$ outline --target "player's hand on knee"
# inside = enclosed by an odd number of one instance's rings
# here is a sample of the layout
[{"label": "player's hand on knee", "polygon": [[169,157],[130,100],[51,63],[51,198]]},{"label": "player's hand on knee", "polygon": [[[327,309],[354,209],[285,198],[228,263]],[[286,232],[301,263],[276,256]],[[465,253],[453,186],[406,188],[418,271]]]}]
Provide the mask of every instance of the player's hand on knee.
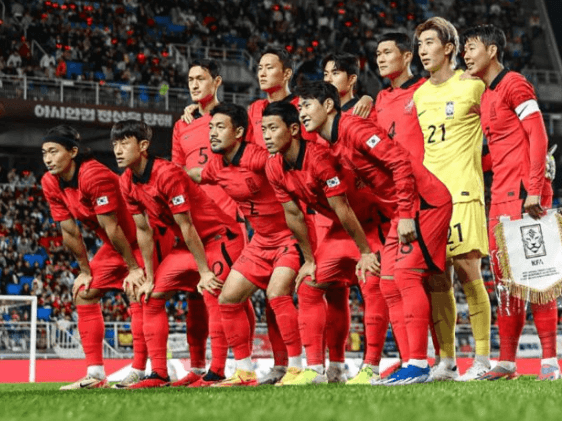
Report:
[{"label": "player's hand on knee", "polygon": [[147,303],[154,289],[154,284],[153,280],[146,280],[141,286],[135,289],[135,295],[138,302],[141,302],[141,300],[144,294],[144,302]]},{"label": "player's hand on knee", "polygon": [[399,220],[397,228],[397,232],[400,242],[404,244],[408,244],[416,240],[417,238],[415,223],[414,219],[410,218],[403,218]]},{"label": "player's hand on knee", "polygon": [[81,288],[84,287],[84,292],[88,292],[93,278],[91,274],[83,272],[81,272],[76,278],[74,282],[72,290],[74,302],[76,299]]},{"label": "player's hand on knee", "polygon": [[192,104],[186,107],[185,106],[183,115],[181,116],[181,120],[188,124],[191,124],[194,120],[194,116],[193,116],[195,112],[198,108],[198,104]]},{"label": "player's hand on knee", "polygon": [[132,291],[135,287],[138,288],[142,286],[145,283],[146,279],[144,271],[141,267],[138,267],[129,271],[129,273],[123,282],[123,288],[126,292],[127,290]]},{"label": "player's hand on knee", "polygon": [[380,275],[380,262],[375,253],[371,252],[369,253],[362,253],[361,257],[356,266],[356,275],[360,281],[366,283],[367,275],[367,271],[378,276]]},{"label": "player's hand on knee", "polygon": [[216,276],[213,272],[209,271],[205,271],[200,274],[200,280],[197,286],[197,290],[201,293],[206,290],[213,295],[217,296],[217,290],[222,290],[223,284]]},{"label": "player's hand on knee", "polygon": [[307,261],[300,267],[299,271],[295,280],[295,291],[297,291],[301,283],[308,277],[311,282],[315,282],[315,278],[316,266],[315,261]]},{"label": "player's hand on knee", "polygon": [[542,207],[540,203],[540,196],[536,195],[529,195],[526,199],[524,204],[524,208],[527,213],[534,219],[538,220],[544,215],[545,211]]}]

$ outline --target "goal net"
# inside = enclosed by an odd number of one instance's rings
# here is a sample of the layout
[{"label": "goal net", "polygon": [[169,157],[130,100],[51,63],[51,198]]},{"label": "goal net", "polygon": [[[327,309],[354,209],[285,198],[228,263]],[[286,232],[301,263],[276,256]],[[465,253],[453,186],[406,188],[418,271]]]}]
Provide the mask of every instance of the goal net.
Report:
[{"label": "goal net", "polygon": [[[35,382],[36,368],[37,317],[37,296],[0,295],[0,316],[3,320],[0,324],[0,349],[17,355],[16,352],[29,354],[29,382]],[[19,315],[28,311],[30,322],[24,323],[16,321]]]}]

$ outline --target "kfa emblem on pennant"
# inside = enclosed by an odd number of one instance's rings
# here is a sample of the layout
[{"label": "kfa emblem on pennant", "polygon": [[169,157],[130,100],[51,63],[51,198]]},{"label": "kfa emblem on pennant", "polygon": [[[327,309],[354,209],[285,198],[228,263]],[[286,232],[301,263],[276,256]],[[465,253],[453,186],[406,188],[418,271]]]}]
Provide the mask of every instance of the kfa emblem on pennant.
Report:
[{"label": "kfa emblem on pennant", "polygon": [[448,101],[446,104],[445,113],[446,111],[446,119],[450,119],[454,118],[454,110],[455,106],[454,101]]},{"label": "kfa emblem on pennant", "polygon": [[521,235],[521,239],[523,243],[523,248],[525,255],[526,259],[532,259],[540,257],[546,256],[546,251],[543,234],[542,233],[541,225],[537,224],[533,225],[525,226],[520,227]]}]

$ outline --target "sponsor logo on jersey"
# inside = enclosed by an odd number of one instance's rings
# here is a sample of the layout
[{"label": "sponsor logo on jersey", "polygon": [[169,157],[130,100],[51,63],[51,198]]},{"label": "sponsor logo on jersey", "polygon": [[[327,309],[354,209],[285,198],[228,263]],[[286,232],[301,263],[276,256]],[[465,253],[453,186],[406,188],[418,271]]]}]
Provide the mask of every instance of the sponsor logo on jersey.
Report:
[{"label": "sponsor logo on jersey", "polygon": [[454,101],[448,101],[446,104],[446,108],[445,110],[447,119],[451,119],[454,118]]},{"label": "sponsor logo on jersey", "polygon": [[331,188],[338,186],[340,183],[340,181],[338,177],[337,176],[332,178],[328,180],[327,181],[327,185],[330,189]]},{"label": "sponsor logo on jersey", "polygon": [[380,141],[381,140],[377,135],[373,135],[370,139],[367,140],[366,144],[371,148],[375,147]]},{"label": "sponsor logo on jersey", "polygon": [[107,196],[103,196],[96,199],[97,206],[103,206],[109,204],[109,201]]},{"label": "sponsor logo on jersey", "polygon": [[185,200],[183,195],[179,195],[177,196],[172,198],[172,204],[175,206],[185,203]]}]

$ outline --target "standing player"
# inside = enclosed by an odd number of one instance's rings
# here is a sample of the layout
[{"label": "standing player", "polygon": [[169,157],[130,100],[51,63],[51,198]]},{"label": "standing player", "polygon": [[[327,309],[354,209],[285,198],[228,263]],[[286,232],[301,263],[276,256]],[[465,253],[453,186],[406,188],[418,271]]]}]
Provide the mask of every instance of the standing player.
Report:
[{"label": "standing player", "polygon": [[[382,261],[381,277],[390,281],[397,293],[383,289],[401,352],[406,352],[406,340],[409,348],[408,366],[389,377],[389,383],[415,383],[427,381],[429,373],[427,358],[427,329],[430,319],[429,301],[426,296],[424,287],[430,274],[443,269],[445,262],[445,233],[450,219],[451,205],[450,197],[445,186],[416,160],[411,160],[407,151],[392,140],[370,119],[364,119],[342,114],[339,105],[339,95],[334,87],[324,82],[306,84],[299,89],[300,120],[309,132],[315,131],[326,140],[340,161],[355,171],[362,181],[372,187],[376,195],[380,208],[385,210],[392,220],[390,231],[386,238]],[[404,318],[407,335],[407,340],[402,339],[401,325]]]},{"label": "standing player", "polygon": [[[190,64],[188,76],[188,82],[191,98],[197,107],[190,123],[180,120],[176,122],[173,132],[172,149],[172,161],[185,169],[188,174],[205,166],[210,156],[208,124],[211,118],[210,111],[219,104],[217,94],[222,81],[219,64],[212,60],[197,60]],[[196,293],[188,293],[188,303],[187,338],[191,355],[197,355],[192,360],[195,365],[188,375],[174,384],[176,386],[205,382],[214,382],[221,378],[210,372],[203,376],[205,372],[205,357],[207,337],[209,328],[213,343],[224,352],[227,347],[226,341],[222,334],[221,319],[216,297],[209,296],[206,303],[207,309],[200,295]],[[202,188],[219,206],[229,217],[238,219],[236,203],[218,186],[207,185]],[[204,322],[209,316],[209,324]],[[214,354],[219,353],[218,348]]]},{"label": "standing player", "polygon": [[[267,176],[284,208],[287,223],[299,241],[305,258],[305,263],[299,272],[297,283],[299,298],[299,326],[307,357],[307,369],[292,380],[284,381],[283,385],[301,385],[327,382],[328,378],[324,372],[326,321],[329,304],[326,300],[327,291],[334,289],[349,297],[349,285],[355,280],[355,267],[359,270],[362,282],[377,282],[372,276],[378,276],[379,266],[378,260],[373,251],[379,252],[381,248],[380,226],[375,207],[373,193],[367,187],[358,188],[354,175],[349,171],[343,173],[328,149],[300,138],[300,127],[297,110],[291,105],[283,102],[274,102],[265,109],[263,121],[263,135],[269,152],[276,155],[268,160],[266,168]],[[308,206],[335,221],[314,254],[310,235],[315,233],[307,229],[304,214]],[[346,329],[338,333],[345,339],[337,338],[341,346],[340,354],[344,357],[344,344],[349,332],[349,304],[337,315],[346,320]],[[383,339],[388,321],[387,315],[383,330]],[[336,361],[331,355],[331,364]],[[366,302],[372,297],[365,297]],[[381,348],[383,340],[379,342]]]},{"label": "standing player", "polygon": [[[139,299],[144,293],[144,332],[153,370],[149,377],[128,389],[160,387],[169,384],[166,361],[166,349],[168,334],[168,322],[165,303],[178,289],[194,293],[199,282],[211,291],[220,289],[229,272],[232,261],[238,257],[243,245],[242,236],[234,219],[230,218],[176,165],[166,160],[149,156],[148,150],[152,136],[151,128],[142,121],[126,120],[115,124],[110,134],[118,166],[126,169],[120,180],[121,189],[137,228],[137,239],[145,261],[146,281],[136,294]],[[163,259],[156,271],[147,259],[158,246],[155,240],[159,234],[171,230],[180,240],[179,245],[172,250],[157,250]],[[213,355],[210,372],[224,378],[224,355]],[[197,212],[190,212],[195,202],[198,207]],[[204,323],[206,320],[197,320],[193,323]]]},{"label": "standing player", "polygon": [[[505,69],[501,62],[506,43],[505,33],[492,25],[472,27],[465,34],[465,59],[468,73],[483,80],[487,87],[481,99],[481,123],[488,142],[493,178],[491,189],[492,198],[489,219],[489,234],[492,264],[496,281],[501,286],[501,279],[494,230],[500,216],[507,215],[516,219],[520,218],[522,208],[537,220],[543,215],[544,209],[552,207],[552,190],[550,180],[545,177],[545,156],[547,151],[548,139],[533,87],[521,74]],[[500,337],[500,360],[494,369],[482,375],[480,379],[496,380],[502,378],[513,378],[517,377],[515,360],[518,343],[526,318],[526,303],[499,288],[498,324]],[[543,355],[539,380],[555,380],[561,377],[556,353],[557,307],[555,299],[545,304],[531,304],[533,316],[541,343]]]},{"label": "standing player", "polygon": [[[414,94],[414,100],[425,143],[424,165],[446,185],[452,195],[454,204],[447,244],[448,269],[436,281],[445,286],[452,296],[453,268],[460,279],[467,299],[475,345],[475,357],[473,365],[459,380],[471,380],[486,372],[489,368],[491,309],[488,295],[484,285],[481,270],[481,258],[489,253],[484,202],[484,192],[481,154],[483,138],[479,117],[480,98],[484,90],[484,85],[481,81],[462,77],[462,70],[455,70],[459,41],[457,31],[451,23],[441,17],[434,17],[418,26],[415,33],[423,66],[430,73],[430,77]],[[455,319],[441,321],[442,325],[449,328],[447,338],[441,345],[441,361],[432,374],[433,380],[451,380],[459,378],[456,365],[454,342],[456,312],[438,310],[439,302],[433,301],[434,313]],[[450,305],[451,299],[441,304]]]},{"label": "standing player", "polygon": [[[70,249],[79,264],[80,272],[73,285],[73,296],[78,316],[78,327],[88,367],[86,377],[70,385],[61,387],[62,390],[93,388],[103,388],[108,386],[103,365],[104,322],[99,302],[101,297],[109,290],[126,288],[131,304],[130,308],[134,355],[132,376],[127,376],[128,380],[122,387],[138,381],[144,374],[146,362],[146,346],[142,330],[143,322],[142,307],[136,302],[131,286],[140,286],[144,279],[143,269],[139,266],[140,256],[135,257],[131,246],[136,240],[133,220],[126,210],[125,203],[120,193],[118,176],[91,156],[80,143],[80,135],[73,127],[62,125],[49,130],[43,140],[42,151],[43,159],[48,171],[41,180],[43,191],[50,208],[53,219],[60,223],[64,245]],[[93,230],[104,243],[90,262],[77,221]]]},{"label": "standing player", "polygon": [[[386,130],[389,137],[397,142],[404,148],[409,151],[412,158],[422,163],[424,158],[424,139],[418,121],[413,99],[413,94],[427,79],[413,75],[410,67],[413,56],[413,45],[411,39],[404,33],[386,33],[379,40],[377,47],[377,64],[381,76],[390,79],[391,87],[381,90],[377,95],[375,112],[377,121],[380,127]],[[441,320],[438,312],[443,310],[456,311],[454,295],[449,294],[450,288],[446,288],[442,291],[438,290],[438,283],[430,281],[428,287],[431,292],[433,319]],[[433,324],[433,320],[430,324],[437,363],[438,365],[440,348],[439,341],[442,331],[450,331],[450,329],[441,329],[442,323]],[[444,319],[456,321],[456,317],[452,316]],[[384,288],[385,280],[381,280]]]},{"label": "standing player", "polygon": [[233,377],[218,383],[218,387],[257,385],[257,378],[251,362],[251,347],[250,330],[243,304],[259,287],[265,290],[288,352],[288,370],[281,382],[291,379],[302,371],[301,353],[302,347],[298,330],[298,315],[292,299],[295,277],[301,265],[298,244],[285,222],[283,210],[265,176],[265,167],[269,154],[263,148],[245,141],[245,134],[248,124],[248,114],[242,106],[226,104],[217,106],[211,111],[210,134],[211,149],[214,154],[207,165],[195,180],[202,183],[218,184],[235,200],[254,230],[252,239],[235,262],[222,290],[219,300],[223,323],[229,344],[233,350],[236,361],[237,370]]}]

